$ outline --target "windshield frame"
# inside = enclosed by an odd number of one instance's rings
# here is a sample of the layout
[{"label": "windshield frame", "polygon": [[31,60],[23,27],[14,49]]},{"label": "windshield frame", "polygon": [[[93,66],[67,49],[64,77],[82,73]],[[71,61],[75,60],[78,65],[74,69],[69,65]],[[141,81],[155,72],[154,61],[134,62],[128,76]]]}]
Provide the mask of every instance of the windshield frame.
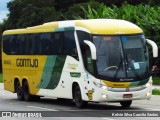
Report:
[{"label": "windshield frame", "polygon": [[[93,60],[94,75],[96,78],[105,80],[115,82],[124,82],[124,81],[126,82],[137,81],[145,79],[150,77],[151,75],[151,70],[149,69],[147,73],[147,74],[141,76],[135,75],[135,77],[129,78],[127,76],[127,66],[126,64],[124,65],[125,69],[125,71],[126,77],[124,78],[117,78],[116,75],[113,77],[104,76],[99,74],[98,73],[97,65],[96,60]],[[134,36],[143,35],[144,37],[144,34],[140,33],[142,34],[120,34],[116,35],[104,34],[92,34],[91,37],[91,41],[93,44],[93,36],[119,36],[120,38],[121,43],[122,47],[122,58],[121,58],[122,60],[120,64],[122,64],[127,63],[126,55],[125,54],[124,50],[124,46],[122,42],[122,37],[127,36]],[[145,43],[146,50],[147,48],[147,54],[148,66],[149,68],[149,57],[148,48],[146,44]]]}]

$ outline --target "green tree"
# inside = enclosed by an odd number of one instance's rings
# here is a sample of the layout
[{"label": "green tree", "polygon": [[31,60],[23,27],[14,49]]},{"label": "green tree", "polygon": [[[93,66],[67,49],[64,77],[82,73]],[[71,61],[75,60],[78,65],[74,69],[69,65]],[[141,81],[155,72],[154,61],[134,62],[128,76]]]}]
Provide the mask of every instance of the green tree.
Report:
[{"label": "green tree", "polygon": [[8,19],[5,22],[6,25],[7,23],[6,29],[12,29],[26,27],[37,25],[41,24],[45,22],[49,22],[51,21],[58,20],[58,15],[54,7],[55,3],[55,0],[36,0],[13,0],[9,2],[7,6],[10,12],[9,15]]},{"label": "green tree", "polygon": [[55,7],[50,7],[40,8],[36,7],[31,4],[28,4],[22,11],[23,14],[21,14],[20,18],[22,18],[17,21],[17,27],[26,27],[38,25],[43,23],[52,21],[57,20],[58,20],[57,13],[54,8]]},{"label": "green tree", "polygon": [[82,7],[79,6],[83,6],[84,9],[87,9],[88,5],[91,5],[89,6],[95,9],[98,9],[99,5],[98,7],[99,2],[95,2],[94,0],[93,1],[85,3],[74,4],[72,7],[71,5],[67,11],[60,12],[60,13],[63,18],[63,19],[67,19],[71,20],[76,19],[76,16],[83,16],[81,17],[86,18],[86,14],[84,14],[83,10],[82,12]]}]

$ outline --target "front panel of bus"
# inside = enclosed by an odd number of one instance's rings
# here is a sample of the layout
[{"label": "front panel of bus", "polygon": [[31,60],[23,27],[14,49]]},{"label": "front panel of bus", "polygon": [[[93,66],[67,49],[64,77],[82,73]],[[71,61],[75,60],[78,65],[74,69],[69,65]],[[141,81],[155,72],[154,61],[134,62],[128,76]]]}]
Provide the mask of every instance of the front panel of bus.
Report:
[{"label": "front panel of bus", "polygon": [[[144,99],[149,99],[151,96],[151,84],[149,64],[148,51],[145,38],[143,34],[121,35],[103,35],[89,34],[85,32],[79,31],[77,31],[77,33],[81,49],[85,69],[89,79],[90,79],[90,83],[92,83],[95,85],[88,85],[88,88],[92,90],[93,95],[95,99],[94,101],[119,101],[123,100]],[[86,40],[91,41],[94,45],[96,49],[96,60],[91,59],[91,52],[90,48],[86,43],[85,45],[84,40]],[[127,99],[122,98],[126,93],[130,95]],[[108,99],[103,99],[102,97],[104,96],[108,96]]]}]

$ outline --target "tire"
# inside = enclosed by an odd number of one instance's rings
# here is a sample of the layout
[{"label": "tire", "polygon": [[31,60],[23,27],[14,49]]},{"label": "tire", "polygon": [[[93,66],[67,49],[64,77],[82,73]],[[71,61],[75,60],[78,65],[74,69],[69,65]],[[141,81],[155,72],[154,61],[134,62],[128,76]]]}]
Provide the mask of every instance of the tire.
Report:
[{"label": "tire", "polygon": [[21,87],[19,82],[20,81],[16,82],[16,91],[18,100],[23,101],[24,99],[24,95],[22,87]]},{"label": "tire", "polygon": [[120,103],[123,108],[129,108],[132,103],[131,99],[130,101],[121,101]]},{"label": "tire", "polygon": [[28,82],[26,80],[23,85],[24,99],[26,101],[31,101],[32,97],[30,94]]},{"label": "tire", "polygon": [[81,92],[79,86],[76,86],[74,90],[74,98],[76,107],[81,108],[85,108],[83,107],[87,106],[88,101],[87,103],[87,101],[83,101],[81,96]]}]

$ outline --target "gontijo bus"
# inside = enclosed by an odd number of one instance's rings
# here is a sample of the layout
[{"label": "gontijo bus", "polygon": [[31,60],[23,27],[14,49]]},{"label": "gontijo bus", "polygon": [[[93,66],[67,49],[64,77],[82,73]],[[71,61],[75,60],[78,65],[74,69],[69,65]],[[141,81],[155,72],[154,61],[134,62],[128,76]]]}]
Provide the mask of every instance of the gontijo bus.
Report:
[{"label": "gontijo bus", "polygon": [[2,51],[3,78],[4,84],[4,89],[16,93],[19,100],[24,100],[28,101],[34,98],[38,98],[45,96],[55,97],[61,99],[72,99],[75,101],[75,105],[79,108],[85,106],[89,102],[119,102],[124,107],[129,107],[133,100],[146,99],[150,99],[152,92],[152,79],[150,75],[149,62],[149,57],[147,43],[151,45],[153,49],[153,56],[157,58],[157,46],[153,41],[145,39],[142,29],[135,25],[125,20],[105,19],[94,19],[90,20],[77,20],[67,21],[51,22],[41,25],[22,29],[8,30],[3,33],[2,44],[3,44]]}]

